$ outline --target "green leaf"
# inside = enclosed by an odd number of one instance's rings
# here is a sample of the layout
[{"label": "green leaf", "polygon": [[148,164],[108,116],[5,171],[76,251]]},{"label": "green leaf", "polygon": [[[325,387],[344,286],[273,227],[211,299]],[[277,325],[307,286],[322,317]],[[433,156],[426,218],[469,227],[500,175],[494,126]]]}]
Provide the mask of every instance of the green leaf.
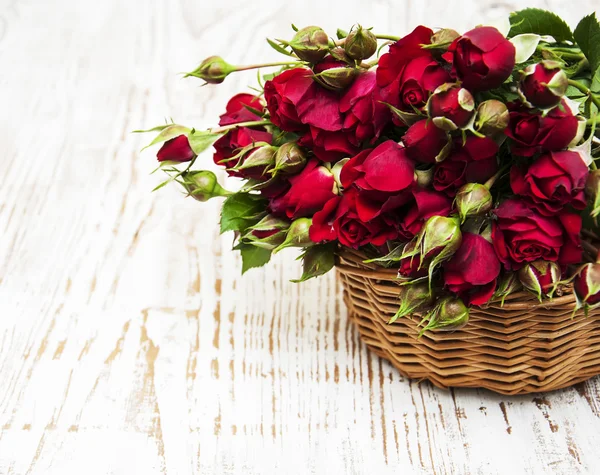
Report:
[{"label": "green leaf", "polygon": [[[171,124],[161,129],[161,132],[156,136],[154,140],[141,149],[143,150],[156,144],[161,143],[176,137],[183,134],[188,134],[192,130],[187,127],[175,124]],[[149,129],[150,132],[153,129]]]},{"label": "green leaf", "polygon": [[259,195],[247,193],[239,192],[227,198],[224,203],[221,212],[221,234],[230,230],[243,232],[249,227],[258,222],[265,213],[267,205],[267,201]]},{"label": "green leaf", "polygon": [[148,129],[143,129],[133,130],[132,133],[146,133],[150,132],[161,131],[170,126],[174,124],[165,124],[163,125],[155,126],[155,127]]},{"label": "green leaf", "polygon": [[202,131],[192,130],[188,135],[188,139],[191,147],[195,154],[198,155],[212,145],[222,134],[214,134],[207,131]]},{"label": "green leaf", "polygon": [[271,257],[271,251],[266,249],[255,246],[251,244],[239,244],[236,248],[240,250],[242,258],[242,274],[243,274],[250,269],[260,267],[268,263]]},{"label": "green leaf", "polygon": [[574,36],[577,43],[586,57],[589,63],[593,78],[591,88],[594,91],[600,91],[600,26],[594,12],[581,20],[575,29]]},{"label": "green leaf", "polygon": [[537,34],[543,36],[547,35],[551,36],[558,42],[573,40],[573,35],[567,23],[554,13],[536,8],[528,8],[511,14],[510,17],[511,28],[508,36],[513,37],[517,35],[529,33]]},{"label": "green leaf", "polygon": [[303,282],[311,278],[323,275],[333,268],[335,261],[335,243],[329,243],[321,245],[317,245],[307,248],[300,257],[303,261],[303,273],[300,279],[292,280],[292,282],[297,283]]}]

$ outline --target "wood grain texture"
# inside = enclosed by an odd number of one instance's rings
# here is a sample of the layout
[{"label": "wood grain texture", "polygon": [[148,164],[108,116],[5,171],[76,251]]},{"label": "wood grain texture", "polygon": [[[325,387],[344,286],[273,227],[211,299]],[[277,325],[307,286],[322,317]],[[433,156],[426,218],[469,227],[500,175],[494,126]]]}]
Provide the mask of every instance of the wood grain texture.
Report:
[{"label": "wood grain texture", "polygon": [[[596,379],[567,390],[535,397],[506,398],[478,390],[445,391],[402,378],[388,363],[368,354],[348,320],[334,274],[299,286],[289,283],[300,271],[293,252],[279,254],[270,266],[239,277],[241,262],[230,250],[231,236],[217,236],[218,202],[203,206],[181,198],[175,187],[149,194],[159,177],[147,175],[153,164],[152,153],[139,157],[142,139],[129,133],[134,128],[153,125],[166,116],[200,128],[213,124],[229,96],[255,81],[252,73],[232,77],[220,87],[199,88],[197,82],[179,80],[176,75],[210,54],[221,54],[234,64],[274,57],[262,38],[289,36],[289,24],[319,24],[331,30],[358,22],[388,33],[405,33],[419,23],[463,29],[523,6],[524,2],[422,1],[325,2],[317,0],[275,2],[230,0],[67,1],[1,0],[0,5],[0,144],[0,365],[0,475],[129,474],[419,474],[564,474],[597,473],[600,460],[600,380]],[[559,12],[572,24],[597,4],[591,0],[569,4],[553,1],[526,3]]]}]

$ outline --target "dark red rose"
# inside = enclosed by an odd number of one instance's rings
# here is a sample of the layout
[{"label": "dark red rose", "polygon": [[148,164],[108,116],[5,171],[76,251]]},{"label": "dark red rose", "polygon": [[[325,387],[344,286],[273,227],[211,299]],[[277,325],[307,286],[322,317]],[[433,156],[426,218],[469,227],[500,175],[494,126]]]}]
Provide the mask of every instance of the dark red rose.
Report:
[{"label": "dark red rose", "polygon": [[317,158],[325,162],[332,162],[355,155],[360,149],[351,142],[352,135],[341,130],[335,131],[327,131],[311,126],[309,131],[298,140],[298,144],[311,150]]},{"label": "dark red rose", "polygon": [[580,210],[586,208],[586,201],[584,191],[588,174],[588,167],[582,159],[579,153],[572,151],[560,151],[558,152],[549,152],[541,156],[526,169],[516,165],[512,167],[510,177],[511,186],[514,193],[528,198],[540,213],[549,216],[553,216],[569,205]]},{"label": "dark red rose", "polygon": [[447,53],[442,56],[452,63],[454,73],[462,82],[463,86],[472,91],[479,91],[493,89],[502,85],[510,76],[515,65],[515,48],[512,43],[503,36],[496,28],[483,26],[473,29],[455,40],[450,46]]},{"label": "dark red rose", "polygon": [[383,214],[367,222],[361,221],[356,206],[356,198],[360,192],[354,187],[347,189],[341,197],[336,197],[327,202],[321,211],[316,212],[309,232],[310,238],[313,242],[331,241],[337,238],[342,245],[356,249],[368,244],[376,246],[382,246],[389,240],[397,236],[397,222],[391,215]]},{"label": "dark red rose", "polygon": [[408,156],[406,149],[392,140],[388,140],[373,149],[365,150],[349,160],[342,169],[340,177],[342,185],[346,188],[354,184],[363,190],[371,190],[389,193],[395,193],[411,189],[415,183],[415,172],[414,163]]},{"label": "dark red rose", "polygon": [[195,156],[195,154],[190,145],[187,136],[182,134],[165,142],[164,143],[157,153],[157,159],[159,162],[168,161],[187,162],[192,160]]},{"label": "dark red rose", "polygon": [[233,96],[228,102],[226,108],[226,112],[220,116],[219,126],[221,126],[250,121],[255,121],[260,119],[259,115],[248,108],[250,108],[261,113],[264,112],[264,106],[259,97],[250,94],[243,93]]},{"label": "dark red rose", "polygon": [[600,302],[600,263],[588,263],[581,267],[574,280],[574,289],[579,303],[586,304],[590,307],[597,306]]},{"label": "dark red rose", "polygon": [[365,142],[371,142],[378,137],[383,129],[389,122],[391,118],[388,108],[381,102],[376,85],[376,73],[369,71],[361,74],[357,77],[352,85],[342,96],[340,102],[340,110],[343,115],[343,130],[349,136],[349,140],[355,145]]},{"label": "dark red rose", "polygon": [[314,90],[315,84],[313,78],[313,72],[305,68],[295,68],[284,71],[265,83],[264,90],[265,98],[270,116],[270,120],[278,127],[283,130],[292,132],[303,131],[307,128],[301,120],[298,110],[299,105],[307,94]]},{"label": "dark red rose", "polygon": [[510,122],[505,131],[506,135],[512,139],[511,150],[514,154],[522,156],[532,156],[537,153],[548,151],[555,151],[564,149],[576,138],[578,131],[578,121],[564,101],[562,105],[551,110],[544,118],[539,111],[532,110],[521,105],[515,104],[510,104]]},{"label": "dark red rose", "polygon": [[460,140],[455,141],[455,148],[447,159],[435,166],[433,182],[434,189],[445,193],[449,196],[453,196],[460,187],[467,183],[484,183],[496,173],[498,169],[496,155],[498,151],[498,144],[488,137],[482,138],[469,135],[464,146]]},{"label": "dark red rose", "polygon": [[336,196],[337,191],[337,187],[333,176],[329,170],[320,164],[318,160],[312,158],[298,175],[293,176],[289,179],[290,189],[284,194],[272,200],[270,204],[270,208],[273,214],[281,216],[284,215],[291,219],[313,215],[317,211],[322,209],[325,204],[331,199]]},{"label": "dark red rose", "polygon": [[568,87],[568,78],[565,72],[561,68],[559,63],[555,61],[545,60],[539,63],[529,66],[523,71],[519,86],[520,91],[529,103],[533,106],[543,109],[547,109],[555,106],[559,104]]},{"label": "dark red rose", "polygon": [[422,163],[436,163],[436,157],[440,157],[442,151],[449,141],[448,134],[443,130],[437,127],[430,121],[423,119],[417,122],[409,127],[402,139],[409,155],[412,159]]},{"label": "dark red rose", "polygon": [[435,90],[428,102],[427,107],[429,118],[431,118],[436,126],[445,130],[452,130],[465,127],[470,121],[474,113],[475,102],[473,97],[469,91],[457,85],[446,83]]},{"label": "dark red rose", "polygon": [[494,247],[485,238],[480,235],[467,232],[463,232],[461,246],[451,259],[444,264],[444,281],[448,289],[459,296],[467,305],[482,305],[489,301],[494,293],[498,276],[501,269],[500,263],[494,251]]},{"label": "dark red rose", "polygon": [[[381,91],[382,100],[403,111],[414,113],[415,109],[423,109],[431,93],[440,85],[450,80],[450,75],[435,59],[430,50],[421,47],[431,43],[432,30],[419,25],[413,32],[390,46],[389,52],[381,56],[376,73],[377,77],[377,84]],[[394,120],[399,122],[398,118],[394,116]]]},{"label": "dark red rose", "polygon": [[581,218],[578,214],[562,212],[556,217],[543,216],[524,201],[516,197],[505,201],[494,211],[497,219],[493,224],[492,231],[492,239],[496,254],[507,270],[519,270],[525,263],[541,260],[558,262],[562,266],[580,262],[582,255],[579,235],[581,228]]},{"label": "dark red rose", "polygon": [[412,191],[414,198],[414,202],[409,205],[409,209],[400,221],[400,236],[406,240],[412,239],[422,228],[425,221],[433,216],[448,216],[452,208],[452,200],[442,193],[421,188],[416,188]]}]

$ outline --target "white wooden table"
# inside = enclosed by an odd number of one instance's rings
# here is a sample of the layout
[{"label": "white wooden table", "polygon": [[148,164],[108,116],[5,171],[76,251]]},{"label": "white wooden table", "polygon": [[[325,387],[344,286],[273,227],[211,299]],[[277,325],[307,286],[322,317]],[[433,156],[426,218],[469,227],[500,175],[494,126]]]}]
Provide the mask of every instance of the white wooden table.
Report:
[{"label": "white wooden table", "polygon": [[[128,133],[135,128],[155,125],[170,116],[182,123],[203,127],[213,124],[229,96],[255,81],[253,73],[231,77],[220,87],[199,88],[199,82],[179,79],[176,73],[193,68],[205,55],[220,54],[234,64],[274,57],[263,37],[289,37],[291,24],[349,28],[356,21],[385,33],[404,34],[419,23],[463,29],[523,6],[521,2],[376,0],[368,2],[180,0],[117,1],[1,0],[0,5],[0,445],[0,475],[137,474],[491,474],[600,473],[600,379],[596,379],[570,389],[536,397],[504,397],[477,390],[444,391],[403,379],[388,363],[368,354],[346,316],[334,274],[299,286],[288,282],[300,273],[294,252],[279,254],[271,266],[240,277],[240,259],[230,251],[231,235],[217,236],[218,202],[202,206],[171,188],[150,194],[160,177],[148,174],[155,164],[152,153],[138,154],[144,138]],[[566,2],[554,1],[526,3],[556,10],[572,24],[598,4],[594,1]]]}]

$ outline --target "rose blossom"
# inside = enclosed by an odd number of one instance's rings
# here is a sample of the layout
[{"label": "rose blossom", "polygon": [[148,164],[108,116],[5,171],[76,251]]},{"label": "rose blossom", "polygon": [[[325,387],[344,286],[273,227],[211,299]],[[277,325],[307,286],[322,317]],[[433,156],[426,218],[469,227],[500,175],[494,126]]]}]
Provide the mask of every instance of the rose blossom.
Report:
[{"label": "rose blossom", "polygon": [[502,202],[495,212],[497,218],[492,227],[492,241],[498,257],[507,270],[517,270],[526,263],[538,260],[555,261],[563,266],[580,262],[582,253],[580,244],[581,216],[574,213],[562,212],[556,216],[552,217],[542,215],[525,202],[517,198],[513,198]]},{"label": "rose blossom", "polygon": [[191,160],[195,157],[195,153],[191,148],[187,136],[182,134],[165,142],[161,147],[157,153],[157,159],[159,162],[166,161],[186,162]]},{"label": "rose blossom", "polygon": [[[418,26],[414,31],[390,46],[389,52],[381,56],[376,73],[377,77],[377,84],[381,91],[382,100],[403,111],[414,114],[415,109],[422,109],[425,105],[430,94],[440,85],[450,80],[450,75],[435,59],[430,49],[423,49],[422,45],[431,44],[432,30],[423,26]],[[394,120],[400,122],[396,116]]]},{"label": "rose blossom", "polygon": [[452,200],[442,193],[433,190],[429,190],[421,188],[415,188],[412,193],[414,197],[414,202],[410,203],[407,211],[400,221],[400,236],[406,240],[412,239],[422,228],[425,221],[432,216],[448,216],[452,208]]},{"label": "rose blossom", "polygon": [[469,31],[454,41],[443,57],[452,63],[453,71],[462,82],[463,86],[472,91],[479,91],[497,88],[510,76],[515,65],[515,48],[512,43],[503,36],[496,28],[483,26]]},{"label": "rose blossom", "polygon": [[437,157],[441,158],[442,150],[449,144],[449,138],[447,133],[443,130],[437,127],[429,120],[423,119],[411,125],[403,136],[402,141],[407,149],[409,156],[416,161],[423,163],[435,163]]},{"label": "rose blossom", "polygon": [[501,269],[500,263],[494,251],[493,245],[480,235],[467,232],[462,232],[462,245],[448,262],[444,263],[444,281],[449,290],[455,293],[468,305],[481,305],[489,301],[493,294],[496,286],[496,281]]},{"label": "rose blossom", "polygon": [[512,166],[510,177],[511,186],[514,193],[529,198],[538,211],[542,214],[550,216],[554,215],[569,205],[580,210],[586,208],[586,201],[584,191],[588,174],[588,168],[576,151],[560,151],[558,152],[549,152],[541,156],[526,169],[517,165]]}]

